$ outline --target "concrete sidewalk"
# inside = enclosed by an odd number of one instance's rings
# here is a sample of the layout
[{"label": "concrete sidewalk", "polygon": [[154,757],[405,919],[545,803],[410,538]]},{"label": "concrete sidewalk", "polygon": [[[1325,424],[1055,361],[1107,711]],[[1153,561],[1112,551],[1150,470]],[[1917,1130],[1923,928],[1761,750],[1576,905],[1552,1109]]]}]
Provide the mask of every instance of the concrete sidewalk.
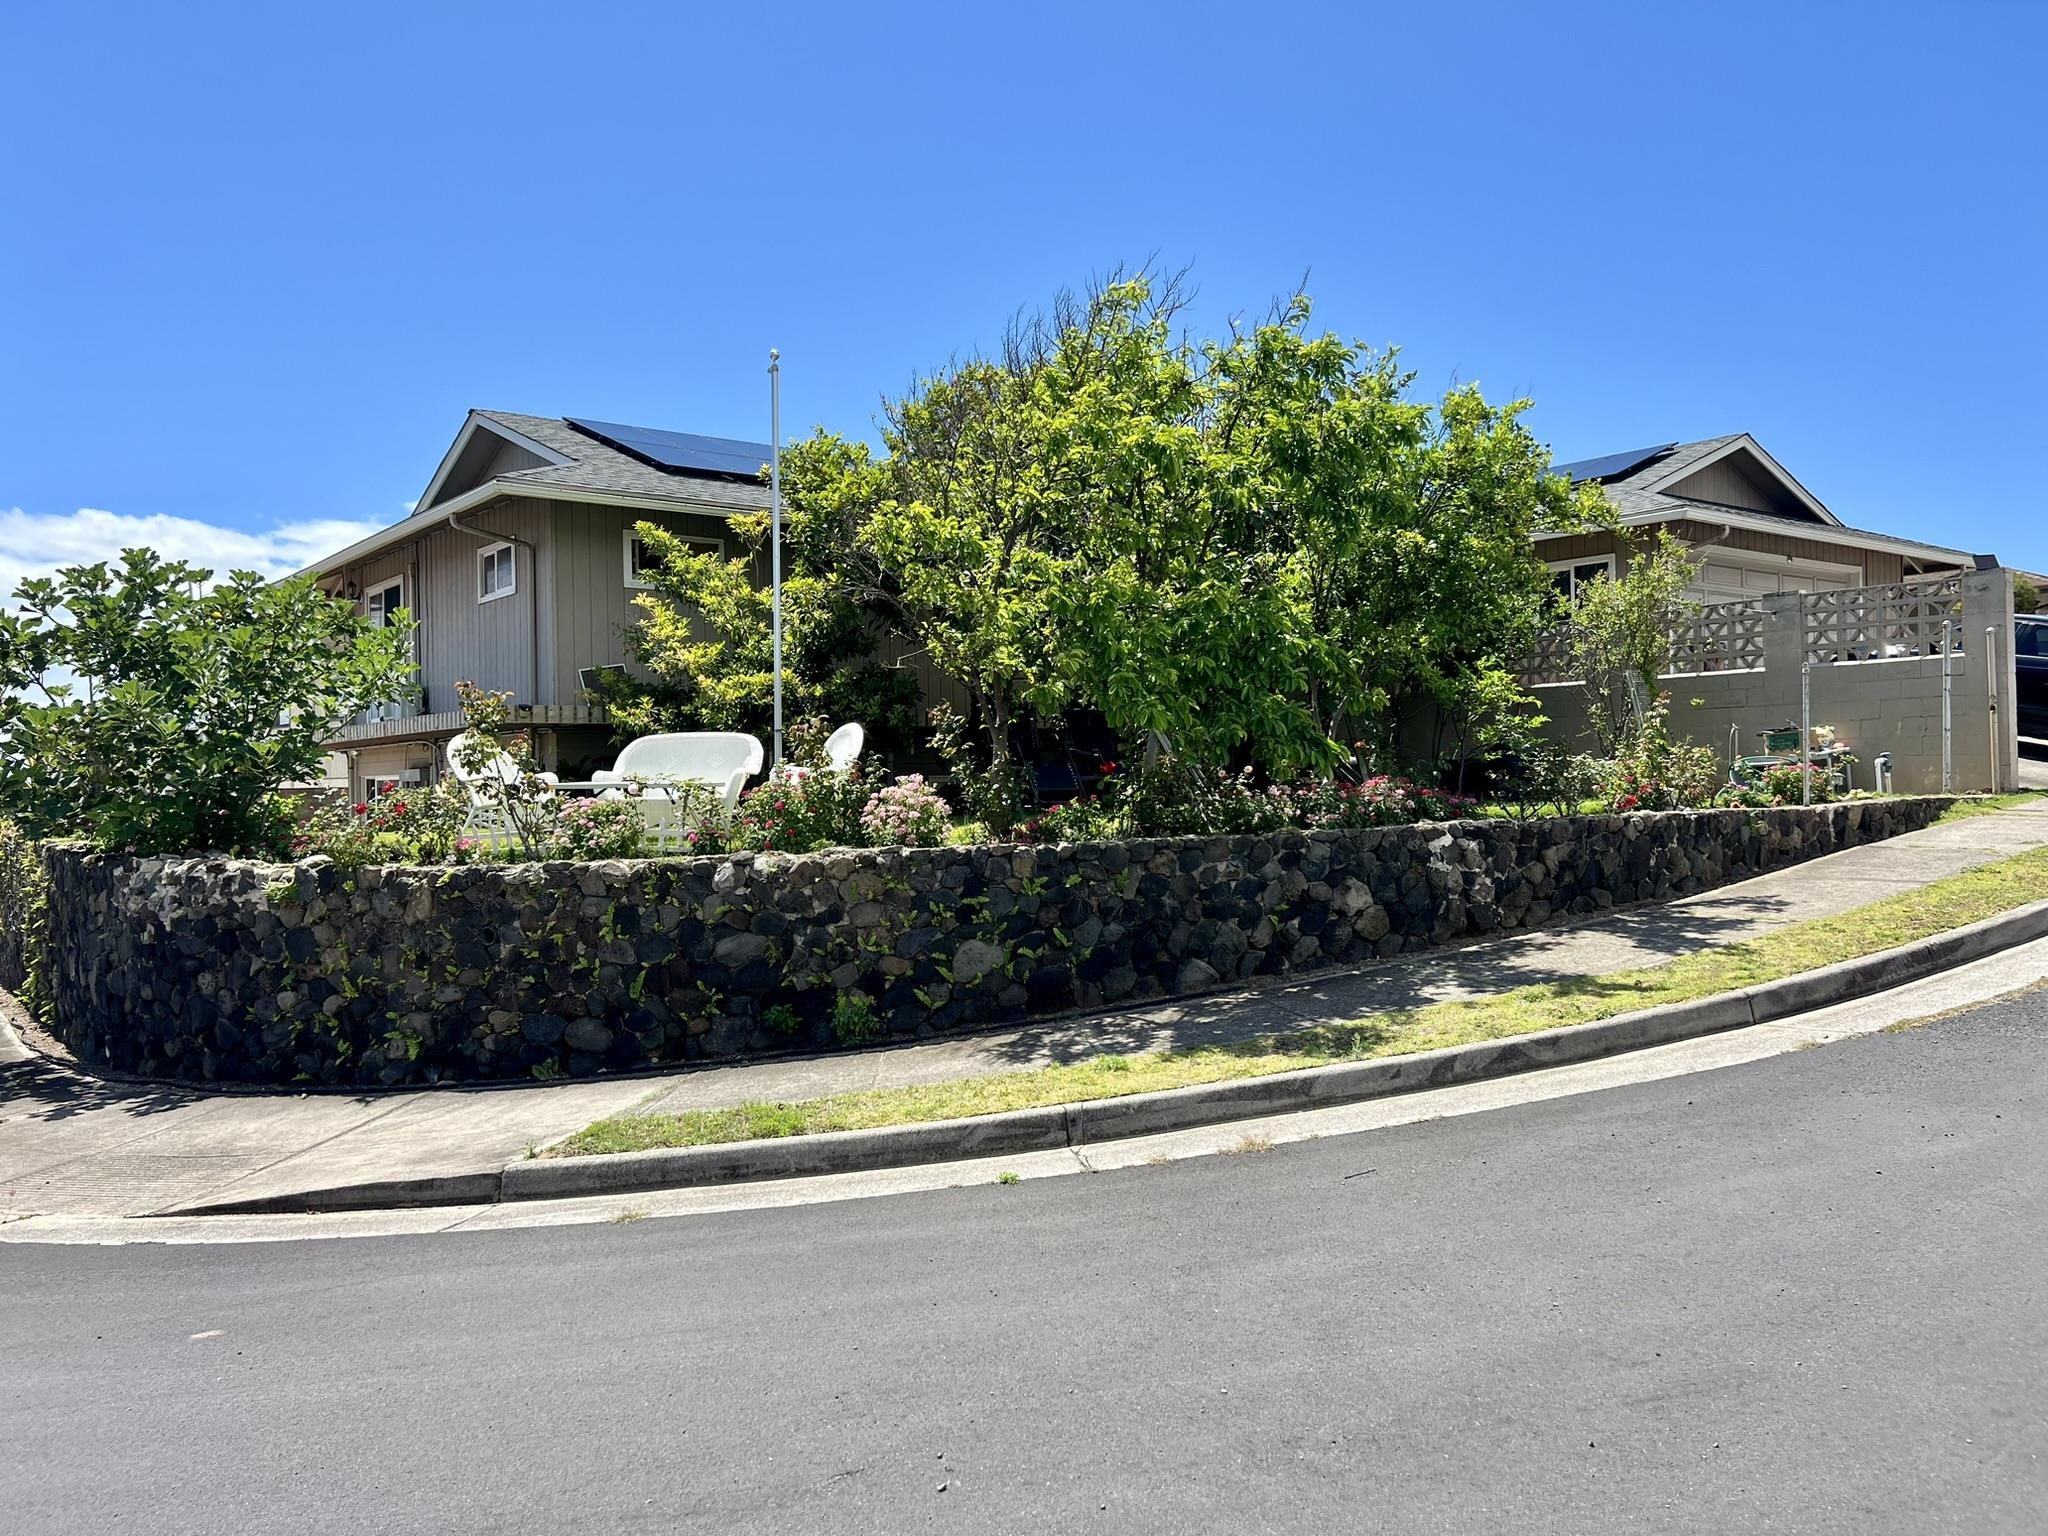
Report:
[{"label": "concrete sidewalk", "polygon": [[438,1178],[489,1172],[600,1117],[636,1109],[676,1110],[935,1081],[1124,1052],[1219,1042],[1546,981],[1634,969],[1853,908],[2048,842],[2048,806],[1965,818],[1671,904],[1348,971],[1117,1013],[847,1055],[695,1069],[657,1076],[539,1085],[355,1095],[238,1094],[110,1083],[25,1051],[0,1018],[0,1221],[35,1213],[142,1215],[368,1181]]}]

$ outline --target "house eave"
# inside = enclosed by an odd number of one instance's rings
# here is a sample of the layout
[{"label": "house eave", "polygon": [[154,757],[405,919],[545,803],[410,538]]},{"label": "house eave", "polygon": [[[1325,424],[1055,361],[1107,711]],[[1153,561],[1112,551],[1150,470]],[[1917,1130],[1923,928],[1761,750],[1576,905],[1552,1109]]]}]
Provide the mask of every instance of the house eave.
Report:
[{"label": "house eave", "polygon": [[[1651,512],[1630,514],[1619,520],[1622,528],[1648,527],[1683,521],[1716,524],[1793,538],[1807,538],[1848,547],[1903,554],[1915,559],[1970,569],[1977,559],[1971,553],[1897,537],[1850,529],[1836,521],[1826,526],[1815,525],[1810,531],[1787,526],[1783,520],[1747,516],[1739,509],[1714,507],[1699,502]],[[1573,530],[1544,531],[1534,534],[1536,542],[1575,536]]]},{"label": "house eave", "polygon": [[602,491],[562,485],[521,483],[515,479],[490,480],[466,493],[393,524],[298,572],[296,576],[322,577],[375,556],[390,547],[446,525],[448,518],[481,508],[501,498],[514,497],[578,504],[621,507],[654,512],[681,512],[728,518],[737,510],[729,505],[684,496],[670,497]]}]

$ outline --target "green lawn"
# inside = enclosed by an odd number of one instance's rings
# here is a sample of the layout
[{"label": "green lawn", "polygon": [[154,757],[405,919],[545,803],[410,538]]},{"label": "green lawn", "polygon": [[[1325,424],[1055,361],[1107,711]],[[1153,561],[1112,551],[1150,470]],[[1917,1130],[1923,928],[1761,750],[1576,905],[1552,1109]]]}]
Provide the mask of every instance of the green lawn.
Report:
[{"label": "green lawn", "polygon": [[2048,895],[2048,849],[2040,849],[1837,915],[1791,926],[1760,938],[1707,950],[1655,967],[1518,988],[1486,998],[1447,1002],[1218,1046],[1092,1059],[1069,1065],[994,1074],[924,1086],[870,1090],[788,1103],[759,1103],[674,1115],[624,1115],[595,1122],[546,1154],[561,1156],[675,1147],[950,1119],[1127,1095],[1503,1038],[1738,989],[1894,947],[1976,921]]}]

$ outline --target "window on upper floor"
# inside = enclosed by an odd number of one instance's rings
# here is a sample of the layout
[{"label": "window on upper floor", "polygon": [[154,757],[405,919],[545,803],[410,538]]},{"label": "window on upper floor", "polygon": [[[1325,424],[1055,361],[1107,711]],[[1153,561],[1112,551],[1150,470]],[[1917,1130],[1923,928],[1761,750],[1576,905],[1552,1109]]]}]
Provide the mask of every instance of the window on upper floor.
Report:
[{"label": "window on upper floor", "polygon": [[516,569],[515,546],[502,542],[486,546],[478,552],[478,599],[480,603],[511,595],[516,591]]},{"label": "window on upper floor", "polygon": [[[647,542],[629,528],[624,535],[624,581],[628,588],[643,590],[651,587],[648,571],[656,563]],[[723,556],[724,552],[723,542],[715,538],[687,535],[677,536],[690,551]]]}]

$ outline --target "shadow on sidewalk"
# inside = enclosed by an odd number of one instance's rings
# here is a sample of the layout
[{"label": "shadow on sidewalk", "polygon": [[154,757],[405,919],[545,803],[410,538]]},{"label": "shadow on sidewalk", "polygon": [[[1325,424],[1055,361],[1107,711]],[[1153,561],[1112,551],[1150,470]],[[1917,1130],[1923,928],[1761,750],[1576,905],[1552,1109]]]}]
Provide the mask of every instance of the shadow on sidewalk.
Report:
[{"label": "shadow on sidewalk", "polygon": [[[1388,1015],[1394,1029],[1412,1022],[1416,1011],[1436,1002],[1488,995],[1540,984],[1558,985],[1570,996],[1610,996],[1625,989],[1609,979],[1614,973],[1662,964],[1780,926],[1795,904],[1782,896],[1734,895],[1684,910],[1648,908],[1585,919],[1557,928],[1519,930],[1464,945],[1296,977],[1267,979],[1254,990],[1160,999],[1135,1010],[1027,1024],[998,1037],[963,1034],[954,1038],[1000,1070],[1078,1061],[1101,1055],[1217,1047],[1258,1051],[1264,1038],[1285,1034],[1336,1050],[1369,1050],[1390,1031],[1350,1023],[1367,1015]],[[1589,975],[1586,962],[1587,946],[1598,946],[1612,963]]]},{"label": "shadow on sidewalk", "polygon": [[197,1090],[105,1081],[70,1071],[42,1060],[32,1059],[0,1064],[0,1118],[55,1122],[108,1109],[139,1117],[173,1111],[217,1096]]}]

